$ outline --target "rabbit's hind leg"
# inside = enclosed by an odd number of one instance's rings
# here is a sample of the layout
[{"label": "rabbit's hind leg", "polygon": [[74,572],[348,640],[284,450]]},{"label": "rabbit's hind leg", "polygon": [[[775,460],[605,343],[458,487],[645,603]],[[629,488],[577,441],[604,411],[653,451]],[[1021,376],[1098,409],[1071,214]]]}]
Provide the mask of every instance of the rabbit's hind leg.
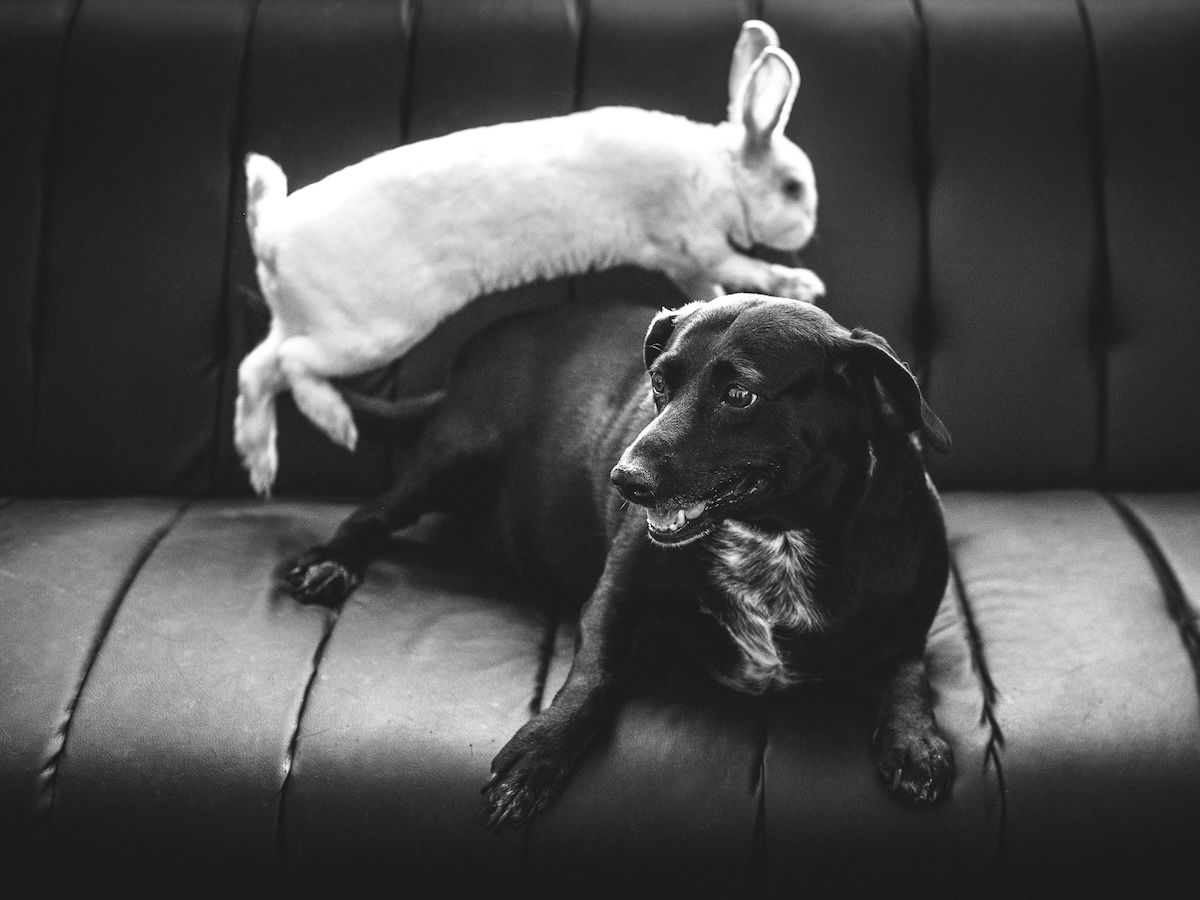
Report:
[{"label": "rabbit's hind leg", "polygon": [[309,336],[294,336],[285,340],[279,348],[278,354],[283,375],[301,412],[335,442],[353,452],[357,443],[357,432],[351,412],[340,394],[327,379],[334,376],[356,374],[365,368],[353,364],[352,355],[332,343],[319,341]]},{"label": "rabbit's hind leg", "polygon": [[278,328],[272,327],[266,338],[248,354],[239,367],[238,374],[239,393],[236,400],[234,423],[234,440],[255,492],[261,495],[268,495],[277,473],[278,461],[276,442],[275,396],[283,386],[278,353],[284,338]]}]

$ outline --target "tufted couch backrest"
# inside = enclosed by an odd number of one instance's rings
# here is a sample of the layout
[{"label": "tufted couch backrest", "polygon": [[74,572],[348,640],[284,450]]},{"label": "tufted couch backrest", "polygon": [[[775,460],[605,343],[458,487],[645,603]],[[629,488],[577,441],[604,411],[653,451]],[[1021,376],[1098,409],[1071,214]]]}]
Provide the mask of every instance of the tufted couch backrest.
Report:
[{"label": "tufted couch backrest", "polygon": [[[648,105],[714,122],[722,116],[728,55],[743,17],[770,20],[798,62],[803,80],[790,132],[815,161],[822,204],[817,240],[804,256],[830,287],[826,306],[839,320],[880,331],[913,363],[956,442],[934,471],[943,487],[1200,486],[1200,92],[1200,5],[1183,0],[764,0],[695,0],[649,7],[635,0],[16,0],[0,6],[0,254],[0,494],[241,493],[247,490],[230,443],[237,363],[265,329],[242,222],[241,156],[253,148],[279,160],[296,188],[377,150],[469,126],[608,104]],[[380,488],[389,479],[390,455],[376,446],[349,457],[284,410],[281,492],[359,493]],[[664,280],[627,273],[533,287],[479,306],[399,369],[400,390],[436,383],[448,345],[502,311],[617,290],[639,293],[652,305],[677,302]]]}]

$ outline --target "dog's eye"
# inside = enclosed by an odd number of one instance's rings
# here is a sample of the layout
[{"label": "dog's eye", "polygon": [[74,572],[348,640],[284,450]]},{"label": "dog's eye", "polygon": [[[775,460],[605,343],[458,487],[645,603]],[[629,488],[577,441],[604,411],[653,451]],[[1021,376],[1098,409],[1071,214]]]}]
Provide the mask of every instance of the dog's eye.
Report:
[{"label": "dog's eye", "polygon": [[741,385],[736,383],[728,386],[725,391],[722,400],[727,405],[737,408],[746,408],[753,404],[758,398],[758,396]]},{"label": "dog's eye", "polygon": [[804,192],[804,186],[802,181],[796,178],[789,178],[783,181],[782,189],[785,196],[792,200],[799,200]]},{"label": "dog's eye", "polygon": [[651,388],[654,394],[660,396],[666,393],[667,389],[667,385],[665,379],[662,374],[656,371],[651,373],[650,378]]}]

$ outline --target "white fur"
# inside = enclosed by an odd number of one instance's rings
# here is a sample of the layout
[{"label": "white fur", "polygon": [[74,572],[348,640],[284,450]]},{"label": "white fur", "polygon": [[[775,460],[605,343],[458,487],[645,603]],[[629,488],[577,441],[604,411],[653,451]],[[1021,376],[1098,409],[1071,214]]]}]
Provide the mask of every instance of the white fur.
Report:
[{"label": "white fur", "polygon": [[[258,263],[259,282],[273,318],[270,334],[240,366],[234,438],[257,492],[268,493],[276,473],[274,395],[290,388],[302,412],[335,441],[352,449],[358,439],[348,407],[327,379],[363,372],[386,364],[407,352],[440,322],[479,295],[537,280],[629,263],[666,272],[691,298],[717,296],[726,285],[811,301],[825,291],[812,272],[763,262],[736,250],[758,243],[791,250],[806,244],[815,226],[816,191],[810,161],[782,132],[799,82],[795,66],[767,25],[751,21],[744,26],[731,69],[730,121],[713,126],[643,109],[610,107],[558,117],[472,129],[382,152],[288,195],[284,173],[267,158],[252,154],[246,160],[248,191],[247,223]],[[803,185],[801,196],[786,197],[781,185],[790,177]]]},{"label": "white fur", "polygon": [[735,521],[725,521],[709,541],[714,560],[709,575],[724,597],[725,605],[711,612],[728,631],[741,657],[733,672],[714,672],[718,680],[732,688],[752,695],[785,688],[804,679],[790,667],[781,654],[777,639],[779,632],[821,631],[827,624],[812,596],[813,580],[818,560],[809,535],[803,531],[769,533]]}]

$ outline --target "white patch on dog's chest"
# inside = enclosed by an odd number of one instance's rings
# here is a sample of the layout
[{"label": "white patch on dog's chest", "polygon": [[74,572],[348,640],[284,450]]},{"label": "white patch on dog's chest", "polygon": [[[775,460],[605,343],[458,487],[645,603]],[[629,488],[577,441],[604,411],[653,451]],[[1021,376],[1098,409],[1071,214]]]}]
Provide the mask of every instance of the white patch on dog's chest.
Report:
[{"label": "white patch on dog's chest", "polygon": [[725,627],[740,656],[732,670],[713,672],[718,681],[739,691],[756,694],[788,687],[804,679],[790,668],[779,647],[779,633],[823,630],[827,623],[811,596],[818,557],[808,531],[764,532],[743,523],[726,521],[709,541],[713,559],[709,577],[725,601],[720,608],[707,610]]}]

